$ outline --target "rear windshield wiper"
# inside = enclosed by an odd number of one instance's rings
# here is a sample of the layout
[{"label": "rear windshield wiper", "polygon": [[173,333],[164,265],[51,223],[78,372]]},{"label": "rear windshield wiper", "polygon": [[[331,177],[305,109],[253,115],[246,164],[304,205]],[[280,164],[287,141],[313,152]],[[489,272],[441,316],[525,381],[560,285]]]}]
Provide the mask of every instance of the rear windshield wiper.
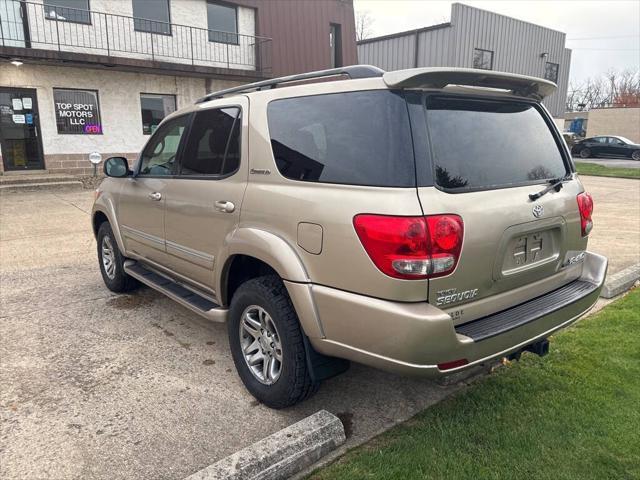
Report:
[{"label": "rear windshield wiper", "polygon": [[549,185],[544,189],[539,192],[535,193],[529,195],[530,200],[534,201],[540,198],[552,190],[560,191],[564,183],[565,183],[573,179],[572,173],[563,177],[551,179],[548,181]]}]

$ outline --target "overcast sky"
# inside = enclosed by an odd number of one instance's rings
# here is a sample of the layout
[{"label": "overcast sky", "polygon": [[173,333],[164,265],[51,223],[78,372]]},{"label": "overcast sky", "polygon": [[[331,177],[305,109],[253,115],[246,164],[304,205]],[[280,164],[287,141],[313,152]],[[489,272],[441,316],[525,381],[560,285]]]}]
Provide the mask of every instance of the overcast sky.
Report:
[{"label": "overcast sky", "polygon": [[[572,49],[570,80],[575,82],[604,73],[611,69],[621,70],[626,69],[640,70],[640,0],[543,0],[539,1],[521,0],[462,0],[461,3],[541,25],[567,33],[567,48]],[[373,20],[372,31],[374,36],[402,31],[449,21],[452,1],[432,0],[354,0],[355,11],[368,11]]]}]

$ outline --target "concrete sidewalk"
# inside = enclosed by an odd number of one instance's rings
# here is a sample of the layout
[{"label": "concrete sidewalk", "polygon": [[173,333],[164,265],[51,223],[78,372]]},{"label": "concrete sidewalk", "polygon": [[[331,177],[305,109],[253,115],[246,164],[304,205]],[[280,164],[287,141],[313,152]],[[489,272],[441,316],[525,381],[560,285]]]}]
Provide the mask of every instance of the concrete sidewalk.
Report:
[{"label": "concrete sidewalk", "polygon": [[[93,194],[91,190],[75,192],[39,192],[0,195],[0,453],[0,479],[56,479],[182,478],[323,408],[341,417],[347,433],[347,448],[411,416],[455,391],[460,386],[444,387],[423,380],[399,377],[354,364],[346,374],[325,382],[318,395],[300,406],[277,412],[258,404],[245,390],[235,372],[228,346],[225,325],[213,325],[152,290],[144,289],[130,296],[114,296],[102,285],[88,218]],[[640,259],[640,181],[585,176],[584,183],[595,199],[594,229],[589,248],[610,257],[612,273]]]}]

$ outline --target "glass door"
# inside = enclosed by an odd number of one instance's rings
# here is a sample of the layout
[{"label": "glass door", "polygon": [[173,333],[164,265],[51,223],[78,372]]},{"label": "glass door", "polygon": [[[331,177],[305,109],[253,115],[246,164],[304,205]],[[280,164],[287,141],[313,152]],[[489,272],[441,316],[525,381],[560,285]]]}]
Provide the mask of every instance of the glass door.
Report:
[{"label": "glass door", "polygon": [[0,150],[5,170],[43,169],[44,165],[42,143],[41,142],[36,90],[32,89],[21,89],[0,87]]}]

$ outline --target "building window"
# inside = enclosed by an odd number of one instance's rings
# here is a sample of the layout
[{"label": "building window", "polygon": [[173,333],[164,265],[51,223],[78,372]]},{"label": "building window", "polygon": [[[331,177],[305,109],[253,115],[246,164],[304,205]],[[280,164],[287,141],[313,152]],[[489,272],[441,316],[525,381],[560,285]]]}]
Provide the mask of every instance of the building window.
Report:
[{"label": "building window", "polygon": [[546,61],[545,67],[545,71],[544,78],[551,81],[555,83],[557,83],[558,77],[559,65],[555,63],[547,62]]},{"label": "building window", "polygon": [[491,70],[493,67],[493,58],[494,52],[492,51],[476,48],[474,50],[473,64],[473,68]]},{"label": "building window", "polygon": [[86,90],[53,88],[54,106],[58,134],[81,134],[90,135],[103,133],[100,115],[98,96],[97,90]]},{"label": "building window", "polygon": [[209,41],[213,42],[235,44],[239,44],[237,17],[237,10],[235,6],[228,5],[209,1],[207,4],[208,33]]},{"label": "building window", "polygon": [[45,0],[44,5],[45,16],[47,19],[78,23],[91,24],[91,21],[89,7],[89,0]]},{"label": "building window", "polygon": [[330,63],[331,68],[335,68],[343,66],[342,57],[342,50],[341,27],[339,24],[330,24],[329,42],[331,54],[331,58]]},{"label": "building window", "polygon": [[141,103],[141,109],[143,134],[148,135],[152,134],[157,128],[161,121],[167,116],[176,110],[176,97],[173,95],[166,95],[141,93],[140,97]]},{"label": "building window", "polygon": [[171,35],[169,0],[132,0],[134,23],[134,29],[138,31],[158,34]]}]

